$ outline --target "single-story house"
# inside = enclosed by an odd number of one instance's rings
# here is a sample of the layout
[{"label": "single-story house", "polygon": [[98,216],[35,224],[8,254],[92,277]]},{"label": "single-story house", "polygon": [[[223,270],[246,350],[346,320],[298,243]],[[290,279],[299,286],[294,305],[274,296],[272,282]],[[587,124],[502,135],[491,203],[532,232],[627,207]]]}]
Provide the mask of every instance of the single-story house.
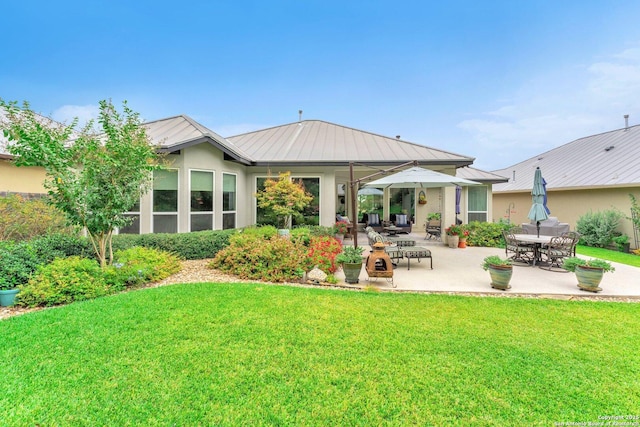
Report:
[{"label": "single-story house", "polygon": [[[166,156],[168,167],[155,173],[152,191],[144,196],[135,210],[129,213],[137,220],[123,232],[140,233],[163,232],[185,232],[198,230],[235,228],[260,223],[262,218],[255,196],[266,179],[288,171],[294,179],[300,180],[315,199],[305,213],[304,224],[334,225],[337,212],[350,216],[352,209],[349,202],[351,175],[357,180],[413,162],[419,166],[454,175],[458,173],[471,180],[481,181],[484,185],[464,188],[459,218],[489,220],[494,216],[492,209],[492,183],[505,179],[492,174],[468,167],[475,158],[450,152],[319,120],[305,120],[225,138],[184,115],[144,123],[150,138]],[[455,188],[447,187],[426,190],[426,204],[418,203],[419,189],[389,189],[371,199],[357,199],[365,205],[382,213],[382,218],[388,219],[392,212],[405,212],[415,219],[416,227],[422,227],[429,212],[441,212],[444,225],[455,222]],[[21,169],[13,166],[7,153],[0,150],[0,191],[5,193],[44,193],[41,183],[45,174],[38,168]]]},{"label": "single-story house", "polygon": [[[626,217],[630,217],[631,200],[628,194],[633,194],[640,202],[640,124],[578,139],[504,169],[492,171],[496,174],[508,177],[508,182],[495,185],[493,191],[494,220],[503,219],[515,224],[531,222],[527,217],[531,204],[531,193],[535,169],[539,167],[545,180],[548,197],[547,205],[553,217],[570,224],[571,229],[575,229],[577,220],[586,213],[606,210],[615,208],[622,212]],[[626,218],[620,221],[619,231],[631,237],[631,247],[638,247],[631,221]]]}]

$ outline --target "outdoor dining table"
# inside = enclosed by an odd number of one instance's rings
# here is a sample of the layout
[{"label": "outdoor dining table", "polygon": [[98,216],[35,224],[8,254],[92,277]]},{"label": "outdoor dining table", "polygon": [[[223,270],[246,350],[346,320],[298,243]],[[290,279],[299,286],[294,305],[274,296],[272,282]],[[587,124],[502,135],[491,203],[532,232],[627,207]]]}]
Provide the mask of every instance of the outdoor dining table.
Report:
[{"label": "outdoor dining table", "polygon": [[533,266],[535,266],[537,262],[541,262],[541,257],[540,248],[546,245],[550,244],[551,239],[556,236],[544,235],[522,234],[514,234],[515,239],[520,242],[527,243],[534,243],[534,251]]}]

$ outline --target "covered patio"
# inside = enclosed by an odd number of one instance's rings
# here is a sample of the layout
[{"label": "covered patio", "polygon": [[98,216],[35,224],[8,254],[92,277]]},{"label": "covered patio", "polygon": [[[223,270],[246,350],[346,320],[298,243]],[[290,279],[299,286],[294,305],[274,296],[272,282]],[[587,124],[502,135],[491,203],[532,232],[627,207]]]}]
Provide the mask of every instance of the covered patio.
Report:
[{"label": "covered patio", "polygon": [[[384,279],[372,279],[368,282],[366,270],[362,269],[357,286],[364,287],[369,285],[383,290],[425,292],[497,294],[518,294],[536,296],[546,296],[567,299],[574,297],[627,297],[640,300],[640,268],[614,263],[615,272],[605,274],[601,286],[603,290],[598,293],[585,292],[579,289],[574,273],[566,272],[555,272],[531,266],[514,266],[510,290],[504,291],[491,288],[489,273],[480,267],[485,256],[494,255],[504,257],[504,248],[469,247],[464,249],[450,249],[443,242],[425,239],[425,231],[411,233],[408,237],[414,239],[417,246],[425,247],[431,251],[433,259],[433,271],[430,267],[430,259],[423,259],[419,263],[415,260],[411,260],[411,269],[407,269],[407,259],[401,260],[394,270],[394,288]],[[358,241],[360,246],[365,246],[365,257],[369,252],[366,235],[360,234]],[[345,284],[343,272],[339,271],[335,274],[341,284]],[[348,238],[343,244],[353,244]]]}]

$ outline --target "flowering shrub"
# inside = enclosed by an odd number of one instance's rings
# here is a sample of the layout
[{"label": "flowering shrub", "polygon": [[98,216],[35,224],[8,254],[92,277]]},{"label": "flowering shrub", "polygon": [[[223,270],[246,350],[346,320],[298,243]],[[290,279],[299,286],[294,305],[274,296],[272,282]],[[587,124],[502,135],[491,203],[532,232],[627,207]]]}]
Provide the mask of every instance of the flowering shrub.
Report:
[{"label": "flowering shrub", "polygon": [[308,255],[312,267],[316,265],[323,271],[327,273],[334,273],[337,269],[335,259],[338,254],[342,252],[342,246],[338,240],[333,237],[323,237],[312,237],[309,246]]},{"label": "flowering shrub", "polygon": [[348,224],[346,221],[342,220],[341,221],[337,221],[335,225],[335,234],[340,234],[344,235],[347,234],[348,230]]}]

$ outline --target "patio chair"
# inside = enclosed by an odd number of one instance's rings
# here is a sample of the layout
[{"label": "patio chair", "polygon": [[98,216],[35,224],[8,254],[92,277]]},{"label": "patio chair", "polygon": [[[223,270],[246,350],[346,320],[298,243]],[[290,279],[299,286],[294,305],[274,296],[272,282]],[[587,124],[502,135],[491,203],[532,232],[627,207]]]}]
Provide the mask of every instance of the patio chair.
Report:
[{"label": "patio chair", "polygon": [[553,267],[555,267],[559,270],[553,270],[556,271],[568,272],[562,268],[562,266],[564,259],[573,255],[574,245],[574,238],[563,236],[555,236],[550,241],[548,245],[544,246],[539,249],[540,254],[545,256],[548,263],[548,271]]},{"label": "patio chair", "polygon": [[572,253],[575,258],[576,255],[576,247],[580,239],[581,235],[581,234],[575,231],[570,231],[562,234],[562,237],[566,237],[574,239],[573,248]]},{"label": "patio chair", "polygon": [[412,229],[412,224],[407,215],[405,214],[395,214],[393,218],[389,218],[393,221],[393,223],[396,227],[401,228],[401,232],[400,230],[399,233],[407,233],[407,234],[411,233]]},{"label": "patio chair", "polygon": [[433,239],[440,240],[441,238],[441,220],[437,220],[433,219],[427,222],[426,227],[426,239],[430,239],[435,238]]},{"label": "patio chair", "polygon": [[384,228],[382,222],[378,213],[369,213],[367,218],[367,222],[366,225],[373,228],[374,230],[378,232],[382,232]]},{"label": "patio chair", "polygon": [[530,244],[519,242],[511,231],[503,231],[503,236],[505,240],[505,256],[508,257],[510,252],[513,254],[509,257],[514,261],[529,264],[533,263],[535,256],[535,247]]}]

